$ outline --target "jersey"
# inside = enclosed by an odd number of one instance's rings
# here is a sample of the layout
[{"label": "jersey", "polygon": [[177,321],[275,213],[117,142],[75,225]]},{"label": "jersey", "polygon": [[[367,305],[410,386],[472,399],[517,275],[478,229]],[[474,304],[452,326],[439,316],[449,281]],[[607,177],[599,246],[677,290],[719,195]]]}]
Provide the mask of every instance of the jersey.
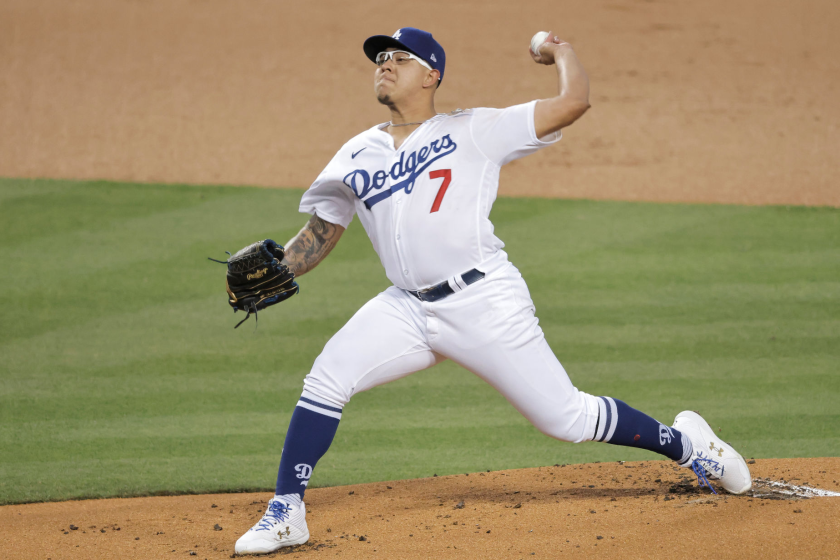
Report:
[{"label": "jersey", "polygon": [[489,216],[497,195],[500,170],[506,163],[532,153],[560,139],[560,131],[537,139],[534,123],[536,101],[503,109],[479,108],[439,115],[421,125],[395,150],[393,138],[385,129],[388,123],[375,126],[354,137],[342,147],[302,197],[299,211],[317,215],[324,220],[346,228],[356,213],[369,236],[390,281],[400,289],[420,290],[454,277],[504,254],[502,241],[496,237]]}]

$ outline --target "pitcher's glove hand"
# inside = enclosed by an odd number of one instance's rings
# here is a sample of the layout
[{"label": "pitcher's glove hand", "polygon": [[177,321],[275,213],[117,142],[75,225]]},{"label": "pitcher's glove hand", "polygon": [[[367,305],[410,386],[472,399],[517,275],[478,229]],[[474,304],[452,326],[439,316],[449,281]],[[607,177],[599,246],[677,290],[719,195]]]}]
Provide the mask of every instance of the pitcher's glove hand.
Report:
[{"label": "pitcher's glove hand", "polygon": [[286,265],[281,263],[285,253],[284,247],[269,239],[245,247],[225,261],[228,267],[226,282],[230,305],[234,311],[243,310],[247,312],[246,317],[234,327],[238,328],[253,313],[257,319],[257,311],[283,301],[298,293],[300,287],[294,280],[294,273],[290,271]]}]

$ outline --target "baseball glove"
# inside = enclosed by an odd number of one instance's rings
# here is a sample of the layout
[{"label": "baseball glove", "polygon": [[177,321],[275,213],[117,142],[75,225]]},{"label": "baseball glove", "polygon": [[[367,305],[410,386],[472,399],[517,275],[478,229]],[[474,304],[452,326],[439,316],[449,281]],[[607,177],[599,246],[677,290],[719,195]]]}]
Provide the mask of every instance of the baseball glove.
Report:
[{"label": "baseball glove", "polygon": [[234,311],[243,310],[247,312],[246,317],[234,327],[237,328],[253,314],[258,321],[257,311],[283,301],[298,293],[300,287],[294,280],[294,275],[282,261],[285,254],[284,247],[269,239],[266,239],[245,247],[233,255],[226,261],[214,261],[227,264],[226,287],[230,305]]}]

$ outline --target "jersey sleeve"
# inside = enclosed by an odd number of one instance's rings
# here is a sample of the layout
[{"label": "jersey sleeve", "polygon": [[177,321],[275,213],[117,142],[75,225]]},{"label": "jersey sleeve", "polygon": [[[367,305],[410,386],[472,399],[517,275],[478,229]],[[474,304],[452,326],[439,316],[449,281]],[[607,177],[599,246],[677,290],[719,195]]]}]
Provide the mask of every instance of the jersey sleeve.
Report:
[{"label": "jersey sleeve", "polygon": [[560,140],[561,132],[552,133],[542,138],[536,138],[534,119],[534,112],[537,101],[530,102],[501,109],[479,108],[474,110],[471,122],[471,130],[473,141],[487,158],[500,166],[535,152]]},{"label": "jersey sleeve", "polygon": [[356,212],[355,203],[355,198],[351,189],[344,184],[340,176],[340,172],[334,164],[337,155],[316,179],[302,197],[299,208],[302,213],[316,214],[325,221],[347,228]]}]

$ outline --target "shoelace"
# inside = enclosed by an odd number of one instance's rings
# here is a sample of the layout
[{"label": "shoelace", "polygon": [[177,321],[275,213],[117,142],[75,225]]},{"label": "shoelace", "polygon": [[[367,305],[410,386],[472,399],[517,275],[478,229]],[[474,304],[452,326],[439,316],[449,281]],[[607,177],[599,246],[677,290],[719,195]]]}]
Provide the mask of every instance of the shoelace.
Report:
[{"label": "shoelace", "polygon": [[288,520],[290,507],[286,504],[279,501],[274,500],[269,503],[269,509],[258,524],[258,530],[271,530],[273,524]]},{"label": "shoelace", "polygon": [[708,487],[714,494],[718,494],[711,485],[706,475],[706,470],[702,463],[712,463],[719,466],[719,463],[710,459],[697,457],[693,460],[691,464],[693,470],[698,478],[698,485],[701,487]]}]

